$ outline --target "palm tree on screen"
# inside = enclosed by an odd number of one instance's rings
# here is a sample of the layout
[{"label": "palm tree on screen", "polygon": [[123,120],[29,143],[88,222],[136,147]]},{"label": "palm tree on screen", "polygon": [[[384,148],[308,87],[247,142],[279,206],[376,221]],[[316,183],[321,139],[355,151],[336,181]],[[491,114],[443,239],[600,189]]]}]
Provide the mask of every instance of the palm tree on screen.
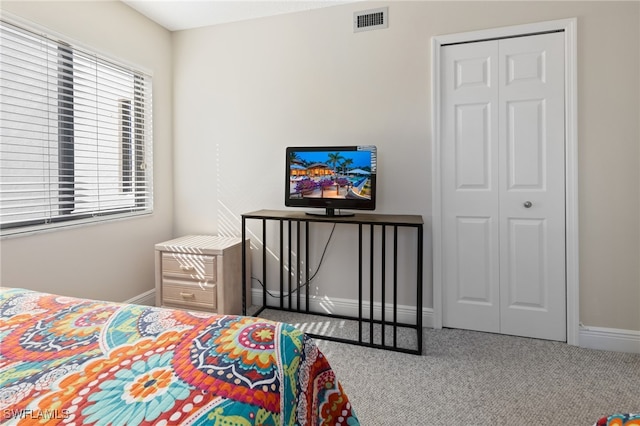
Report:
[{"label": "palm tree on screen", "polygon": [[329,153],[328,156],[328,162],[332,167],[334,174],[334,179],[336,183],[336,193],[337,195],[339,190],[339,186],[337,183],[337,166],[344,157],[338,152],[334,153]]},{"label": "palm tree on screen", "polygon": [[343,174],[346,175],[347,170],[349,166],[353,163],[353,159],[347,158],[341,163],[341,166],[343,170]]},{"label": "palm tree on screen", "polygon": [[340,160],[344,159],[344,157],[338,152],[334,153],[329,153],[327,162],[331,165],[335,173],[336,171],[337,173],[336,167],[339,162],[340,164]]}]

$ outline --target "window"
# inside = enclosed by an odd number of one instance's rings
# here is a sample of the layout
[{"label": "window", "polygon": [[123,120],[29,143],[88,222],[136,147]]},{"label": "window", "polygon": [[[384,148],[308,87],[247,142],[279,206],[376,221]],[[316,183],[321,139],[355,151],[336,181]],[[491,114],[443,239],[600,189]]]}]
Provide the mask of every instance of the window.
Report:
[{"label": "window", "polygon": [[152,209],[152,152],[151,77],[49,36],[33,32],[0,20],[0,157],[0,227],[4,234],[137,214],[150,213]]}]

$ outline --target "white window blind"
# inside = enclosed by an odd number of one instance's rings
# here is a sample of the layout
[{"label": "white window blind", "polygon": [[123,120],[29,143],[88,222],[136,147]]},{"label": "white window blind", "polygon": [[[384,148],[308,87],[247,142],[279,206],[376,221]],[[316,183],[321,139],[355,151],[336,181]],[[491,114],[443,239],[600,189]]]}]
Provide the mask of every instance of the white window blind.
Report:
[{"label": "white window blind", "polygon": [[28,229],[74,224],[79,221],[102,220],[119,216],[152,212],[152,108],[151,77],[49,36],[33,32],[0,20],[0,226],[4,234]]}]

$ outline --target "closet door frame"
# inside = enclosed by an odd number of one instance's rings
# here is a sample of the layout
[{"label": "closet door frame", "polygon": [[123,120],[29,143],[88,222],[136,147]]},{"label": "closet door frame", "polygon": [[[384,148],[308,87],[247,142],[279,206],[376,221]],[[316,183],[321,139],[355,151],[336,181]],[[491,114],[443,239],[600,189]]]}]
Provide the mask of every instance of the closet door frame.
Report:
[{"label": "closet door frame", "polygon": [[578,208],[577,93],[577,18],[566,19],[447,35],[436,36],[431,39],[432,143],[432,231],[433,253],[433,325],[437,330],[443,327],[443,288],[442,280],[443,262],[441,175],[441,117],[440,113],[441,97],[440,89],[441,83],[441,69],[440,52],[443,45],[513,37],[563,30],[565,47],[565,211],[566,233],[566,308],[567,344],[579,346],[579,257]]}]

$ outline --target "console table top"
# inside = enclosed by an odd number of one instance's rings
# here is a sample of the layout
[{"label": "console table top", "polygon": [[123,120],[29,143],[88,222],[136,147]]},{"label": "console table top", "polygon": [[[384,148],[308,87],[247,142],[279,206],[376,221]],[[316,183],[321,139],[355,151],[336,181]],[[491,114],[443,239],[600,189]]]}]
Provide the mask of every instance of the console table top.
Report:
[{"label": "console table top", "polygon": [[255,219],[277,219],[301,221],[314,222],[327,222],[373,224],[382,224],[395,225],[416,226],[423,225],[424,221],[421,215],[407,215],[364,213],[356,213],[351,216],[326,216],[312,215],[308,214],[304,211],[292,210],[267,210],[265,209],[243,214],[241,217]]}]

